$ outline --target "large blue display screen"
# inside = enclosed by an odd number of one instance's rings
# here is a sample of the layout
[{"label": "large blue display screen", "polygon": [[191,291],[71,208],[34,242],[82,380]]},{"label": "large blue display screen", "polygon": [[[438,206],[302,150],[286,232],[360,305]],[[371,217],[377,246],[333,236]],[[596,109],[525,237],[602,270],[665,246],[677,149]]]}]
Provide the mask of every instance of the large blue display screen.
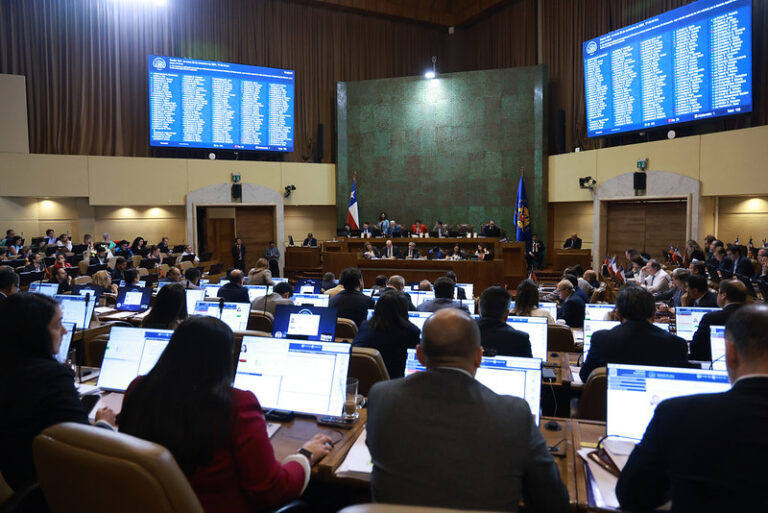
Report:
[{"label": "large blue display screen", "polygon": [[150,122],[150,146],[158,146],[289,152],[293,150],[294,130],[294,71],[217,62],[148,55]]},{"label": "large blue display screen", "polygon": [[752,108],[751,0],[701,0],[586,42],[583,46],[587,130],[589,138],[714,117],[750,112]]}]

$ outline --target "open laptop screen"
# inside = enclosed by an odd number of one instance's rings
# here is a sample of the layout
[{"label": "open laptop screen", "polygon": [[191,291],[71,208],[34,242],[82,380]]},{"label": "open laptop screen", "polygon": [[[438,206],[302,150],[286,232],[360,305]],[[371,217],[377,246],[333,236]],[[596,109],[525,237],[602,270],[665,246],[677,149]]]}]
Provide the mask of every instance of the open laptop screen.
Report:
[{"label": "open laptop screen", "polygon": [[583,360],[586,360],[591,346],[591,339],[593,334],[598,331],[605,330],[609,330],[619,325],[620,321],[598,320],[586,320],[585,318],[583,330]]},{"label": "open laptop screen", "polygon": [[62,364],[66,363],[66,361],[68,354],[73,334],[75,327],[75,323],[65,322],[62,321],[62,325],[66,328],[67,332],[62,338],[60,348],[58,352],[54,357],[58,362]]},{"label": "open laptop screen", "polygon": [[28,291],[31,293],[36,293],[44,295],[52,298],[58,293],[59,283],[35,282],[30,283]]},{"label": "open laptop screen", "polygon": [[421,332],[425,322],[434,312],[425,312],[409,311],[408,313],[409,321],[418,327]]},{"label": "open laptop screen", "polygon": [[230,327],[234,331],[242,331],[246,330],[250,313],[250,303],[224,302],[217,300],[198,300],[195,306],[194,315],[198,315],[211,316],[219,319]]},{"label": "open laptop screen", "polygon": [[268,285],[243,285],[248,291],[249,297],[249,301],[252,302],[258,298],[267,295],[267,291]]},{"label": "open laptop screen", "polygon": [[83,330],[89,328],[96,301],[91,298],[85,296],[63,295],[57,295],[53,297],[59,304],[63,315],[62,322],[74,323],[76,329]]},{"label": "open laptop screen", "polygon": [[720,371],[726,371],[725,350],[725,326],[710,326],[710,337],[712,369]]},{"label": "open laptop screen", "polygon": [[676,335],[688,341],[692,340],[694,334],[698,328],[699,323],[702,317],[707,313],[718,310],[720,308],[686,307],[679,307],[675,309],[676,319]]},{"label": "open laptop screen", "polygon": [[[557,304],[553,302],[539,302],[539,308],[543,309],[549,313],[553,320],[557,318]],[[511,301],[510,306],[510,312],[515,308],[515,301]]]},{"label": "open laptop screen", "polygon": [[72,288],[72,295],[77,295],[84,296],[89,295],[93,301],[98,302],[104,290],[101,286],[90,284],[83,285],[74,285]]},{"label": "open laptop screen", "polygon": [[187,312],[189,316],[194,315],[195,309],[197,302],[205,299],[206,290],[202,289],[185,289]]},{"label": "open laptop screen", "polygon": [[[141,280],[136,283],[138,284],[131,287],[145,288],[146,286],[146,282],[145,280]],[[118,285],[119,288],[126,287],[126,285],[125,280],[121,280]]]},{"label": "open laptop screen", "polygon": [[152,288],[135,288],[119,287],[115,307],[117,310],[124,311],[144,312],[149,308],[152,295]]},{"label": "open laptop screen", "polygon": [[610,304],[587,304],[585,310],[585,320],[594,320],[599,321],[606,320],[608,314],[614,311],[616,305]]},{"label": "open laptop screen", "polygon": [[217,298],[218,291],[222,284],[218,283],[214,284],[207,283],[199,285],[206,291],[206,296],[208,297]]},{"label": "open laptop screen", "polygon": [[165,330],[119,327],[113,327],[111,330],[97,384],[101,389],[117,391],[125,391],[130,384],[137,376],[147,374],[154,366],[170,340],[174,330]]},{"label": "open laptop screen", "polygon": [[302,293],[297,293],[292,296],[292,299],[295,305],[310,306],[314,306],[327,307],[329,303],[330,296],[326,294]]},{"label": "open laptop screen", "polygon": [[[460,288],[464,290],[467,299],[474,299],[473,291],[474,293],[474,283],[457,283],[455,288]],[[454,294],[454,299],[458,299],[457,296],[457,292],[455,289]]]},{"label": "open laptop screen", "polygon": [[730,387],[727,372],[706,370],[630,365],[608,364],[607,419],[607,435],[638,441],[642,438],[658,404],[667,398],[706,393],[717,393],[727,391]]},{"label": "open laptop screen", "polygon": [[411,291],[410,295],[413,305],[418,308],[419,305],[425,301],[431,300],[435,298],[434,292],[430,291]]},{"label": "open laptop screen", "polygon": [[[539,424],[541,381],[541,360],[537,358],[526,358],[502,356],[483,357],[481,365],[476,374],[476,379],[494,392],[501,395],[508,395],[523,398],[528,402],[537,425]],[[416,349],[407,349],[405,376],[427,370],[416,358]]]},{"label": "open laptop screen", "polygon": [[321,286],[322,280],[308,279],[302,279],[297,282],[294,288],[294,293],[299,294],[320,294],[322,290]]},{"label": "open laptop screen", "polygon": [[273,327],[273,337],[304,340],[333,341],[335,336],[337,313],[337,308],[288,305],[276,305]]},{"label": "open laptop screen", "polygon": [[548,320],[544,317],[534,317],[508,316],[507,324],[517,330],[528,333],[531,346],[532,354],[533,358],[537,358],[543,361],[547,361],[547,346]]},{"label": "open laptop screen", "polygon": [[281,339],[244,336],[234,381],[234,387],[254,392],[264,409],[277,409],[315,415],[341,416],[346,398],[346,383],[350,358],[351,344],[331,342],[304,342]]}]

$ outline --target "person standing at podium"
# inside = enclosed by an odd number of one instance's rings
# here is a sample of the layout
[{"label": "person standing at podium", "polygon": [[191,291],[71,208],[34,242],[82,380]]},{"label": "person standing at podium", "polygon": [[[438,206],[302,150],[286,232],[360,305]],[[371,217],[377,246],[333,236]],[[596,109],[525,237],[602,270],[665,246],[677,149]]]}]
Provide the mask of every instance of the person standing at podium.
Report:
[{"label": "person standing at podium", "polygon": [[302,246],[305,247],[317,247],[318,243],[316,238],[314,238],[313,234],[310,232],[304,240]]},{"label": "person standing at podium", "polygon": [[582,249],[582,239],[577,236],[577,233],[573,233],[565,242],[562,249]]}]

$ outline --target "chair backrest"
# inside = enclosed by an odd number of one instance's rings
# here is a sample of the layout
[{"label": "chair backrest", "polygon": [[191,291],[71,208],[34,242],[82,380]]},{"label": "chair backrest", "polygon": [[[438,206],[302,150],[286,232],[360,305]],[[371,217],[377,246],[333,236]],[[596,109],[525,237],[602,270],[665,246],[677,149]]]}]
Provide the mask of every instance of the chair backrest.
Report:
[{"label": "chair backrest", "polygon": [[599,367],[592,371],[584,385],[579,403],[578,412],[577,417],[581,419],[601,421],[606,421],[607,393],[607,371],[606,367]]},{"label": "chair backrest", "polygon": [[138,267],[141,262],[141,260],[144,258],[140,255],[133,255],[131,258],[132,263],[132,267]]},{"label": "chair backrest", "polygon": [[83,275],[87,274],[88,267],[89,263],[89,260],[83,259],[78,264],[79,270],[81,275]]},{"label": "chair backrest", "polygon": [[87,275],[82,275],[73,279],[72,282],[75,285],[84,285],[92,283],[92,277]]},{"label": "chair backrest", "polygon": [[139,268],[137,268],[139,276],[141,277],[149,275],[149,270],[145,268],[141,267]]},{"label": "chair backrest", "polygon": [[51,510],[57,513],[69,513],[82,512],[84,505],[95,511],[109,511],[113,513],[183,513],[203,513],[203,509],[185,476],[168,450],[161,446],[126,434],[75,423],[63,423],[49,427],[34,439],[33,446],[34,458],[41,487]]},{"label": "chair backrest", "polygon": [[247,326],[247,330],[252,331],[260,331],[267,332],[271,334],[273,329],[274,317],[270,312],[251,310]]},{"label": "chair backrest", "polygon": [[188,269],[192,267],[193,267],[193,262],[189,261],[182,261],[177,265],[183,273]]},{"label": "chair backrest", "polygon": [[163,263],[158,266],[158,270],[162,273],[163,276],[167,275],[168,271],[170,270],[170,266],[167,264]]},{"label": "chair backrest", "polygon": [[359,379],[358,392],[366,397],[370,389],[374,384],[380,381],[385,381],[391,379],[380,353],[377,349],[358,347],[352,347],[348,373],[348,377],[353,377]]},{"label": "chair backrest", "polygon": [[398,505],[379,503],[366,503],[346,507],[337,513],[477,513],[476,511],[466,510],[461,510],[423,506],[407,505]]},{"label": "chair backrest", "polygon": [[549,324],[547,328],[547,351],[570,352],[575,352],[575,343],[572,331],[569,327],[563,325],[553,324]]},{"label": "chair backrest", "polygon": [[91,367],[101,367],[106,349],[109,338],[109,333],[96,335],[84,341],[84,365]]},{"label": "chair backrest", "polygon": [[357,336],[358,330],[357,326],[354,321],[344,318],[337,318],[335,338],[338,342],[341,339],[346,339],[351,341]]}]

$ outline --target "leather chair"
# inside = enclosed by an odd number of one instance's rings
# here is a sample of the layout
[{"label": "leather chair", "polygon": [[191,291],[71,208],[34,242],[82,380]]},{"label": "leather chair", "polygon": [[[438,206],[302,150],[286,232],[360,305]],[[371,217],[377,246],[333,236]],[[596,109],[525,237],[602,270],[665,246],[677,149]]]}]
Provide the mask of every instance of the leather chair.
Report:
[{"label": "leather chair", "polygon": [[359,504],[346,507],[337,513],[478,513],[477,511],[430,507],[423,506],[397,505],[378,503],[370,503],[366,504]]},{"label": "leather chair", "polygon": [[566,352],[574,352],[576,351],[574,338],[571,329],[567,326],[556,324],[549,324],[547,328],[547,351]]},{"label": "leather chair", "polygon": [[588,420],[605,421],[607,408],[607,367],[600,367],[593,370],[590,374],[586,382],[582,391],[581,398],[573,398],[571,401],[571,418],[576,418]]},{"label": "leather chair", "polygon": [[41,487],[53,513],[81,513],[83,508],[114,513],[174,513],[203,513],[203,509],[189,483],[168,450],[159,445],[117,432],[74,423],[62,423],[47,428],[33,440],[33,453]]},{"label": "leather chair", "polygon": [[251,310],[247,326],[247,331],[260,331],[267,332],[271,335],[273,328],[274,317],[272,313],[268,312]]},{"label": "leather chair", "polygon": [[351,355],[349,364],[348,377],[353,377],[359,379],[358,393],[366,397],[370,389],[374,384],[380,381],[385,381],[390,379],[389,374],[379,351],[373,348],[353,347],[351,350]]},{"label": "leather chair", "polygon": [[72,282],[73,285],[84,285],[92,283],[92,277],[87,275],[82,275],[73,279]]},{"label": "leather chair", "polygon": [[344,318],[337,318],[335,338],[336,341],[347,341],[351,342],[356,336],[358,332],[358,328],[354,321]]},{"label": "leather chair", "polygon": [[89,260],[84,259],[79,262],[78,265],[80,271],[80,275],[86,275],[89,263]]}]

